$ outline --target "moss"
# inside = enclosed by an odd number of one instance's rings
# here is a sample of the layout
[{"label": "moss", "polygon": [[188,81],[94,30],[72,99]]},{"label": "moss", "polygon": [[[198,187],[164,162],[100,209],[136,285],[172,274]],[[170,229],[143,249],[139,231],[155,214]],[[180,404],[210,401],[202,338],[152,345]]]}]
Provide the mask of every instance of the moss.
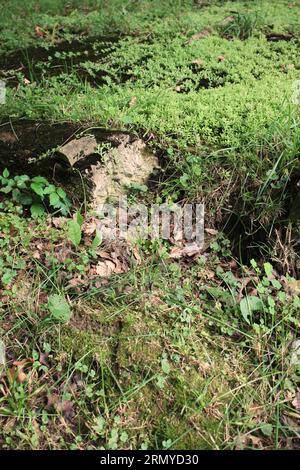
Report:
[{"label": "moss", "polygon": [[128,315],[122,325],[122,329],[118,341],[119,341],[117,359],[120,367],[128,368],[133,367],[137,370],[141,371],[145,369],[157,370],[161,356],[163,351],[163,347],[161,339],[161,325],[149,316],[141,316],[136,313],[134,314]]},{"label": "moss", "polygon": [[110,362],[112,354],[112,347],[114,338],[110,338],[100,333],[102,332],[96,333],[77,329],[69,326],[66,326],[62,328],[58,346],[60,351],[66,352],[73,356],[76,360],[80,360],[82,357],[87,356],[98,357],[103,363]]}]

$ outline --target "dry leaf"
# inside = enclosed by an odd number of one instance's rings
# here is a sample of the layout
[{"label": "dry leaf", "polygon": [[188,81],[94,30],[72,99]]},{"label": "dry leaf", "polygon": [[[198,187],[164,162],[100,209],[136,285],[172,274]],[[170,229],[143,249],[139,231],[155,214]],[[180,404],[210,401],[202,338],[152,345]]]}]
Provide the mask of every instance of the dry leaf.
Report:
[{"label": "dry leaf", "polygon": [[95,233],[97,228],[97,224],[95,220],[93,220],[87,223],[85,222],[82,226],[82,231],[87,235],[91,235]]},{"label": "dry leaf", "polygon": [[49,354],[45,353],[40,353],[39,360],[39,362],[43,365],[47,367],[49,367],[49,363],[48,360]]},{"label": "dry leaf", "polygon": [[186,245],[183,249],[183,255],[189,256],[190,257],[200,253],[201,252],[201,248],[197,243],[193,242]]},{"label": "dry leaf", "polygon": [[227,25],[233,21],[235,20],[234,16],[230,15],[230,16],[225,17],[222,22],[223,25]]},{"label": "dry leaf", "polygon": [[210,28],[204,28],[203,30],[199,32],[192,35],[188,42],[189,44],[196,40],[199,40],[204,38],[210,35],[211,31]]},{"label": "dry leaf", "polygon": [[112,260],[111,254],[104,250],[100,249],[98,250],[97,250],[96,254],[101,258],[109,260]]},{"label": "dry leaf", "polygon": [[210,228],[205,228],[205,232],[211,235],[217,235],[218,233],[218,231],[214,229]]},{"label": "dry leaf", "polygon": [[35,259],[39,259],[41,258],[40,253],[38,250],[35,250],[32,255],[33,258]]},{"label": "dry leaf", "polygon": [[182,255],[182,248],[175,246],[173,247],[172,247],[169,253],[169,256],[172,258],[180,258]]},{"label": "dry leaf", "polygon": [[200,65],[198,66],[204,65],[205,61],[204,63],[204,60],[200,59],[196,59],[192,61],[193,64]]},{"label": "dry leaf", "polygon": [[129,107],[133,107],[135,105],[137,101],[137,97],[135,96],[133,96],[130,101],[129,103]]},{"label": "dry leaf", "polygon": [[300,392],[297,392],[295,397],[293,401],[292,400],[292,405],[293,405],[295,409],[300,410]]},{"label": "dry leaf", "polygon": [[68,220],[64,217],[53,217],[51,220],[52,224],[57,228],[62,228],[66,225],[67,221]]},{"label": "dry leaf", "polygon": [[204,277],[208,279],[214,279],[215,275],[215,272],[210,270],[206,270],[208,271],[200,272],[199,275],[200,277]]},{"label": "dry leaf", "polygon": [[183,248],[176,246],[172,247],[172,248],[169,253],[170,258],[179,258],[185,256],[191,257],[196,255],[200,253],[203,249],[196,243],[194,242],[186,244]]},{"label": "dry leaf", "polygon": [[64,418],[69,421],[71,421],[74,417],[75,415],[74,406],[73,402],[72,402],[68,400],[64,400],[57,403],[55,407],[58,412],[62,413]]},{"label": "dry leaf", "polygon": [[38,26],[36,26],[35,29],[35,34],[36,36],[41,38],[45,36],[47,34]]},{"label": "dry leaf", "polygon": [[96,266],[96,274],[101,277],[109,277],[114,271],[115,267],[115,263],[111,261],[107,260],[105,261],[100,261]]},{"label": "dry leaf", "polygon": [[239,436],[239,437],[237,440],[237,449],[242,449],[245,447],[243,446],[251,445],[254,447],[258,448],[262,448],[262,443],[261,439],[251,434],[244,434],[246,435]]}]

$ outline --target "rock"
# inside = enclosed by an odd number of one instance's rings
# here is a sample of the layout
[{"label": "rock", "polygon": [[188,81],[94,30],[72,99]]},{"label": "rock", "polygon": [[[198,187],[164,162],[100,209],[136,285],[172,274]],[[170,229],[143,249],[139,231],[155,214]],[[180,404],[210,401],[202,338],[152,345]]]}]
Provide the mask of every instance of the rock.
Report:
[{"label": "rock", "polygon": [[80,160],[85,158],[93,153],[97,150],[97,143],[96,139],[93,135],[89,135],[80,138],[72,140],[63,146],[59,148],[60,153],[64,155],[68,160],[71,166],[73,166]]},{"label": "rock", "polygon": [[[91,181],[93,186],[91,200],[93,208],[101,208],[105,202],[113,200],[126,193],[132,184],[144,185],[155,168],[159,168],[159,163],[157,157],[148,150],[144,142],[140,139],[133,140],[131,135],[124,133],[117,133],[108,137],[106,150],[102,152],[98,149],[102,142],[98,143],[96,136],[90,135],[71,140],[59,149],[60,154],[64,156],[72,167],[81,165],[85,170],[85,174]],[[97,157],[90,161],[92,155]]]},{"label": "rock", "polygon": [[141,185],[146,183],[154,169],[159,167],[158,159],[151,153],[147,149],[145,144],[140,138],[130,143],[130,135],[124,135],[120,144],[117,148],[113,148],[107,152],[104,158],[104,162],[96,165],[92,166],[92,180],[94,184],[92,202],[95,207],[99,207],[108,200],[115,199],[128,191],[128,187],[133,184],[137,184]]}]

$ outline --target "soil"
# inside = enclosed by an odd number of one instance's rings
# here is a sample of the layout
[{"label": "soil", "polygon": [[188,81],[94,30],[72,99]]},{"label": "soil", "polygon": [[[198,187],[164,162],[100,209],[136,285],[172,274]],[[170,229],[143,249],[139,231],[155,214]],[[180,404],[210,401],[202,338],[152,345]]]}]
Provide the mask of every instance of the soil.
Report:
[{"label": "soil", "polygon": [[98,85],[103,83],[103,77],[107,74],[100,72],[96,72],[93,77],[87,70],[80,67],[81,63],[90,61],[93,62],[98,62],[109,53],[120,38],[120,36],[108,36],[103,37],[75,39],[71,42],[63,41],[52,46],[45,47],[31,47],[24,49],[20,49],[6,55],[0,56],[0,79],[5,79],[9,85],[16,86],[19,82],[18,73],[21,73],[25,80],[32,81],[41,79],[45,71],[48,77],[58,75],[64,72],[69,72],[73,70],[83,79],[87,79],[91,84]]}]

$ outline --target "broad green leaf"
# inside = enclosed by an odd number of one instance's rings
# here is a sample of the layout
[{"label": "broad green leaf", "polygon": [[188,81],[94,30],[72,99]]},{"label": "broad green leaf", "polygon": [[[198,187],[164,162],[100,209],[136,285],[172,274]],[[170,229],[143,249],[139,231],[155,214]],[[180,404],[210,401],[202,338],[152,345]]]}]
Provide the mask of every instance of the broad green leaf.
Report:
[{"label": "broad green leaf", "polygon": [[8,178],[10,174],[8,169],[6,168],[3,172],[3,176],[4,178]]},{"label": "broad green leaf", "polygon": [[264,263],[264,269],[267,277],[270,278],[272,276],[273,272],[273,267],[270,263],[266,262],[268,263]]},{"label": "broad green leaf", "polygon": [[47,194],[51,194],[56,192],[56,188],[55,185],[51,184],[50,185],[45,187],[44,192],[45,196]]},{"label": "broad green leaf", "polygon": [[99,230],[96,230],[96,234],[94,239],[92,243],[92,248],[95,249],[99,246],[101,245],[103,239],[102,234]]},{"label": "broad green leaf", "polygon": [[59,187],[58,189],[57,187],[57,191],[56,189],[58,195],[59,195],[60,198],[65,199],[66,197],[66,193],[63,189]]},{"label": "broad green leaf", "polygon": [[84,219],[80,212],[78,211],[74,214],[73,218],[79,225],[81,227],[84,221]]},{"label": "broad green leaf", "polygon": [[14,188],[12,192],[13,201],[14,200],[16,201],[19,202],[19,198],[21,194],[19,189],[18,188]]},{"label": "broad green leaf", "polygon": [[32,178],[32,182],[35,183],[46,185],[50,184],[49,183],[47,179],[41,176],[37,176]]},{"label": "broad green leaf", "polygon": [[8,269],[10,270],[6,270],[1,279],[1,280],[4,285],[8,284],[12,281],[16,274],[16,272],[12,270]]},{"label": "broad green leaf", "polygon": [[29,180],[30,179],[28,175],[20,175],[22,176],[18,176],[17,179],[15,179],[17,187],[21,189],[25,189],[27,187],[26,184]]},{"label": "broad green leaf", "polygon": [[278,280],[274,279],[271,282],[273,287],[278,290],[280,290],[282,287],[281,283]]},{"label": "broad green leaf", "polygon": [[81,239],[81,235],[82,235],[80,226],[76,220],[70,220],[69,223],[68,230],[69,238],[71,241],[76,247],[79,246]]},{"label": "broad green leaf", "polygon": [[42,184],[38,183],[31,183],[31,185],[30,186],[33,191],[38,195],[42,197],[43,197],[44,193],[44,189]]},{"label": "broad green leaf", "polygon": [[273,426],[270,424],[266,424],[268,423],[261,425],[261,430],[264,435],[268,437],[271,437],[273,432]]},{"label": "broad green leaf", "polygon": [[8,185],[6,186],[2,188],[1,187],[1,192],[5,193],[6,194],[10,193],[12,190],[13,189],[11,185]]},{"label": "broad green leaf", "polygon": [[241,313],[243,317],[248,324],[250,324],[249,317],[251,317],[253,312],[258,311],[263,311],[264,305],[260,298],[256,296],[250,296],[243,298],[240,303],[240,307]]},{"label": "broad green leaf", "polygon": [[71,317],[71,310],[69,305],[64,296],[56,294],[49,296],[48,303],[48,308],[52,319],[59,322],[64,323],[69,321]]},{"label": "broad green leaf", "polygon": [[162,359],[161,364],[162,369],[165,374],[169,374],[170,372],[170,367],[169,363],[167,359]]},{"label": "broad green leaf", "polygon": [[56,206],[60,201],[60,199],[57,193],[56,192],[52,192],[54,193],[51,193],[49,197],[49,201],[51,206],[56,207]]},{"label": "broad green leaf", "polygon": [[35,218],[43,216],[45,214],[45,210],[43,205],[36,203],[30,207],[31,214],[33,218]]}]

